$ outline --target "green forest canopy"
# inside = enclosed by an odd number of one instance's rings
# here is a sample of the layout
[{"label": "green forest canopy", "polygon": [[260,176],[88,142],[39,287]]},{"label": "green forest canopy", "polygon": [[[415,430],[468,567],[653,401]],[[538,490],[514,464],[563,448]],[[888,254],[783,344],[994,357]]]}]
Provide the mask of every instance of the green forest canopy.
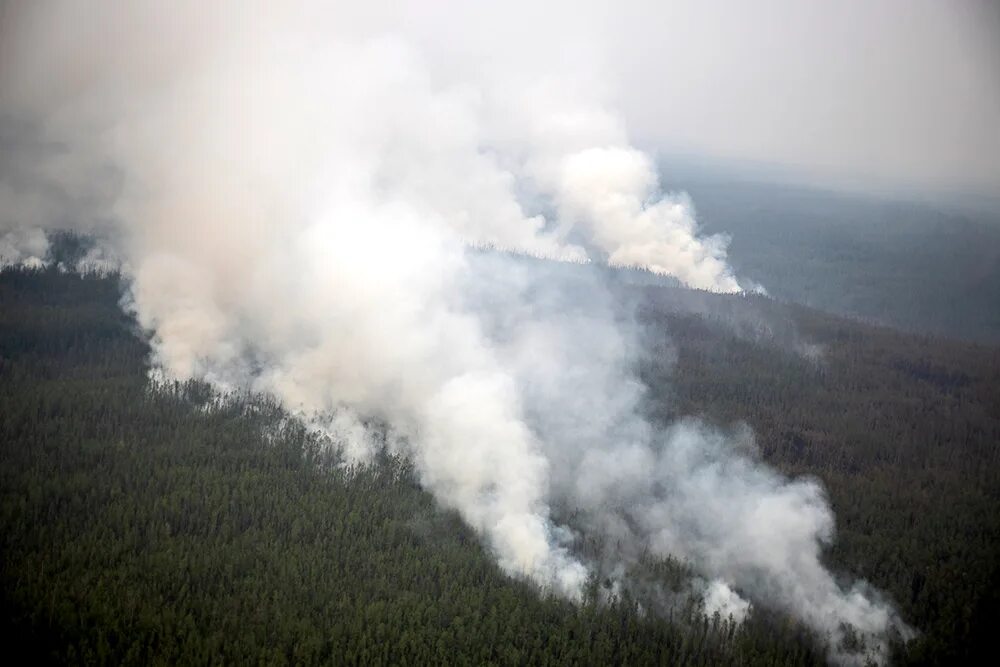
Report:
[{"label": "green forest canopy", "polygon": [[[597,604],[597,580],[589,603],[577,607],[503,575],[469,529],[420,490],[406,462],[386,457],[369,469],[345,473],[308,433],[283,419],[279,409],[256,397],[215,405],[205,387],[193,384],[152,389],[145,380],[147,348],[119,307],[120,281],[48,270],[0,272],[0,568],[5,630],[16,646],[48,662],[429,664],[824,664],[824,648],[792,620],[758,606],[744,626],[702,617],[692,604],[663,615],[642,612],[629,596],[612,605]],[[1000,373],[999,348],[908,335],[761,300],[758,308],[794,325],[801,337],[823,348],[819,359],[734,328],[710,315],[673,310],[668,287],[636,287],[646,325],[676,347],[676,365],[652,361],[642,370],[657,419],[696,414],[723,425],[745,419],[755,430],[764,460],[791,475],[816,475],[828,490],[838,523],[837,541],[826,557],[833,569],[861,576],[888,593],[921,635],[893,657],[899,664],[971,664],[991,657],[990,632],[1000,616],[1000,397],[994,385]],[[647,563],[647,574],[674,588],[688,573],[683,563]]]}]

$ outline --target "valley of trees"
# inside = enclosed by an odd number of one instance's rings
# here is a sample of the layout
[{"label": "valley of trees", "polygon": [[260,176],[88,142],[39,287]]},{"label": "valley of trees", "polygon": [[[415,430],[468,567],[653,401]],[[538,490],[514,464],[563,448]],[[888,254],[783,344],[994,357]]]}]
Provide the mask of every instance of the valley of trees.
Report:
[{"label": "valley of trees", "polygon": [[[120,280],[46,270],[7,269],[0,273],[0,595],[7,649],[35,664],[541,664],[822,665],[826,661],[823,643],[789,618],[758,606],[743,625],[700,615],[692,604],[664,617],[642,611],[630,597],[601,604],[596,580],[587,603],[577,606],[503,575],[471,531],[419,488],[406,462],[386,457],[370,468],[345,473],[317,440],[258,397],[219,403],[198,383],[151,388],[146,379],[148,349],[119,307]],[[789,474],[817,476],[827,488],[838,522],[836,543],[826,556],[833,570],[862,577],[886,592],[921,635],[892,655],[894,664],[993,664],[991,633],[1000,611],[1000,348],[899,333],[761,299],[702,295],[705,304],[677,307],[684,293],[668,287],[634,286],[643,323],[661,339],[662,354],[642,369],[656,419],[695,414],[722,425],[745,419],[754,429],[763,459]],[[668,582],[684,575],[681,563],[650,563],[649,573]]]}]

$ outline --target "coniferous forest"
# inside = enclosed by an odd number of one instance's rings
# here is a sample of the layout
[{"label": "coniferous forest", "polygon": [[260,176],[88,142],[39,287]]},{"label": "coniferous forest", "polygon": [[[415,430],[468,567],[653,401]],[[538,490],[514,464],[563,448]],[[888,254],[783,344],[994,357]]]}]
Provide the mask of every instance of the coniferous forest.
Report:
[{"label": "coniferous forest", "polygon": [[[627,594],[608,604],[596,579],[584,604],[576,605],[503,574],[473,532],[421,490],[407,462],[386,455],[369,468],[346,470],[316,438],[259,396],[218,400],[207,387],[195,383],[153,386],[147,381],[148,347],[120,305],[120,279],[43,270],[8,269],[0,273],[0,593],[8,654],[25,656],[24,664],[581,664],[778,665],[826,664],[823,642],[780,613],[756,606],[745,624],[703,616],[693,604],[660,615]],[[990,635],[1000,618],[1000,348],[895,332],[753,297],[703,296],[719,308],[676,307],[684,293],[669,287],[635,286],[643,322],[670,351],[643,369],[653,415],[666,420],[691,413],[723,426],[744,419],[754,430],[762,459],[788,474],[816,476],[827,489],[837,520],[836,542],[825,556],[832,570],[860,576],[887,593],[919,636],[893,649],[894,664],[996,664]],[[684,563],[648,563],[648,570],[668,586],[686,576]],[[773,323],[790,326],[816,353],[802,354]],[[749,308],[764,315],[755,327],[733,315]]]}]

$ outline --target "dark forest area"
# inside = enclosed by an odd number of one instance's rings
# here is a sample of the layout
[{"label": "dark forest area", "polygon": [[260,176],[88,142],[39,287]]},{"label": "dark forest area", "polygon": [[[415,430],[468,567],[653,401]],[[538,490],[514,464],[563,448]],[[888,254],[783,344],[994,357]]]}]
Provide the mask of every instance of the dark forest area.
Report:
[{"label": "dark forest area", "polygon": [[[32,663],[145,664],[584,664],[777,665],[826,664],[823,641],[777,612],[758,606],[741,626],[685,606],[664,618],[628,596],[607,604],[595,590],[577,606],[504,574],[458,515],[437,508],[406,462],[387,456],[369,468],[345,471],[330,450],[273,404],[253,396],[218,402],[203,384],[151,386],[147,379],[148,347],[120,306],[120,280],[39,269],[0,272],[0,599],[9,651],[22,651]],[[664,421],[691,414],[725,427],[744,420],[753,428],[762,459],[789,475],[817,477],[827,489],[837,520],[836,542],[825,558],[833,570],[860,576],[887,593],[919,636],[893,652],[895,664],[993,664],[991,634],[1000,613],[1000,348],[896,332],[757,297],[690,296],[674,287],[634,285],[640,316],[660,352],[642,368],[651,413]],[[667,581],[683,575],[683,563],[649,563],[649,572]]]},{"label": "dark forest area", "polygon": [[1000,343],[1000,208],[996,202],[911,201],[907,199],[838,192],[789,184],[737,179],[731,174],[665,168],[664,182],[690,193],[705,231],[730,237],[729,258],[737,274],[760,282],[774,298],[913,332],[995,344]]}]

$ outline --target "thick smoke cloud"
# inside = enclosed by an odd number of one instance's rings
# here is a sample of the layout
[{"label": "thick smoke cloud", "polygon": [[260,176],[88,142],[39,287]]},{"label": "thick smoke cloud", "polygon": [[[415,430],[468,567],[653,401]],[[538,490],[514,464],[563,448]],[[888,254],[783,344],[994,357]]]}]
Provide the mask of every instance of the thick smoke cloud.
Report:
[{"label": "thick smoke cloud", "polygon": [[[374,421],[390,427],[389,446],[411,457],[424,485],[477,530],[505,570],[577,600],[597,564],[585,562],[574,547],[582,530],[617,546],[604,557],[622,578],[643,552],[689,560],[705,578],[705,609],[744,615],[750,599],[788,611],[837,645],[848,623],[868,639],[868,656],[882,658],[890,631],[909,632],[887,604],[860,583],[844,589],[820,563],[820,548],[833,538],[833,516],[817,482],[785,479],[756,461],[749,433],[721,433],[690,419],[663,428],[642,417],[643,387],[635,374],[642,346],[631,312],[607,290],[599,264],[642,265],[705,291],[738,292],[743,287],[726,263],[725,238],[700,236],[689,201],[663,192],[651,160],[629,142],[622,122],[600,93],[598,66],[584,78],[565,77],[541,60],[525,70],[523,57],[469,53],[463,62],[426,47],[419,25],[411,34],[376,11],[303,4],[281,9],[242,3],[134,3],[127,9],[72,1],[5,6],[0,97],[8,117],[28,119],[34,128],[15,169],[4,170],[4,241],[13,262],[45,254],[41,229],[76,229],[98,236],[102,257],[119,257],[131,285],[126,303],[151,338],[155,365],[167,377],[207,379],[223,390],[241,388],[267,393],[337,442],[351,462],[367,461],[378,444],[362,425]],[[565,262],[541,262],[473,249],[487,245]]]}]

